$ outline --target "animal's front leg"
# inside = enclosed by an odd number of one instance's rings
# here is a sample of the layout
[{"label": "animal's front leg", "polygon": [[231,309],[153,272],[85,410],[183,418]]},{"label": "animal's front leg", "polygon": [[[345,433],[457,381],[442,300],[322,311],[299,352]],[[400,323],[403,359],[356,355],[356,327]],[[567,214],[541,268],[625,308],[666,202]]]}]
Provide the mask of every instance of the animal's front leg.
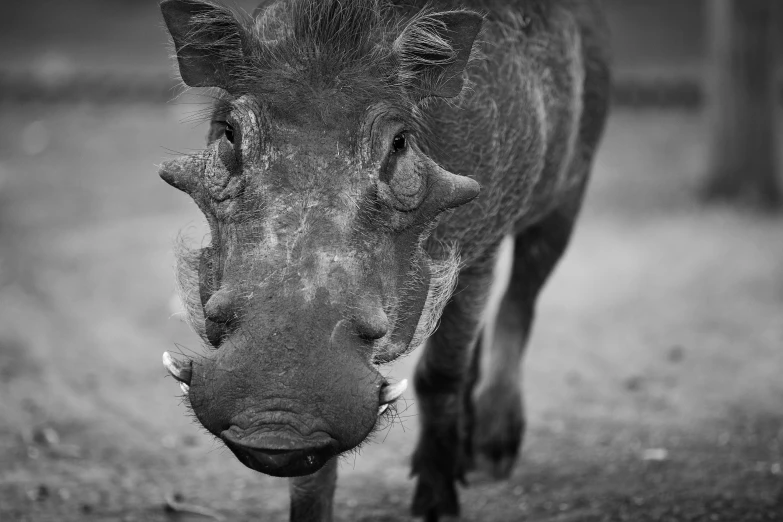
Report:
[{"label": "animal's front leg", "polygon": [[469,396],[472,404],[470,433],[472,438],[469,450],[478,469],[482,469],[497,479],[508,477],[512,473],[522,442],[525,425],[521,384],[521,362],[533,319],[535,304],[539,293],[567,246],[577,207],[569,206],[554,212],[536,225],[520,234],[515,239],[507,238],[500,249],[492,298],[487,310],[480,352],[475,360],[477,381]]},{"label": "animal's front leg", "polygon": [[336,484],[338,459],[333,458],[317,472],[311,475],[289,479],[289,487],[291,499],[290,522],[331,522],[333,518],[333,502]]},{"label": "animal's front leg", "polygon": [[420,413],[421,433],[413,458],[412,473],[418,476],[412,507],[413,514],[425,517],[427,521],[436,521],[442,515],[459,515],[459,506],[456,489],[456,480],[463,480],[465,464],[462,460],[462,451],[464,428],[463,424],[462,397],[473,349],[481,327],[481,319],[492,276],[492,261],[488,261],[466,269],[461,274],[456,292],[444,311],[439,328],[429,340],[416,369],[414,380]]}]

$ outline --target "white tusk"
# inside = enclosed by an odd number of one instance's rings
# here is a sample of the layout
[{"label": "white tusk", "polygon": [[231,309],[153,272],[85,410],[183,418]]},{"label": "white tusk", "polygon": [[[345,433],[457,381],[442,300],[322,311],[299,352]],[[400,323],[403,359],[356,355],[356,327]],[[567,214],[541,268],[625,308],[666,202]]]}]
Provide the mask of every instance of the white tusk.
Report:
[{"label": "white tusk", "polygon": [[391,403],[397,400],[404,392],[407,388],[408,380],[404,379],[393,385],[388,385],[383,389],[381,394],[380,403],[384,405]]},{"label": "white tusk", "polygon": [[182,390],[185,394],[189,394],[189,389],[190,389],[189,385],[183,382],[180,382],[180,386]]},{"label": "white tusk", "polygon": [[384,404],[380,406],[378,412],[378,416],[382,415],[388,408],[389,404]]},{"label": "white tusk", "polygon": [[191,374],[190,363],[186,366],[174,359],[168,352],[164,352],[162,357],[163,365],[172,376],[180,382],[188,384],[191,379]]}]

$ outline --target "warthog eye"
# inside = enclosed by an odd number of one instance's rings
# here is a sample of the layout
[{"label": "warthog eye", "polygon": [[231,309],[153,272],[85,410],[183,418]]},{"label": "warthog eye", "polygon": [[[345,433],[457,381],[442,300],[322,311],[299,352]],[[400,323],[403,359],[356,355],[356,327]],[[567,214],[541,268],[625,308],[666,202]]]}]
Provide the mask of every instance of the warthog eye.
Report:
[{"label": "warthog eye", "polygon": [[235,129],[229,122],[225,120],[216,119],[211,122],[211,126],[208,138],[208,143],[212,143],[215,141],[219,140],[224,136],[229,143],[233,145],[235,142]]},{"label": "warthog eye", "polygon": [[231,143],[234,144],[234,130],[232,126],[227,122],[225,124],[225,128],[224,132],[227,140]]},{"label": "warthog eye", "polygon": [[406,148],[406,137],[405,133],[400,133],[395,135],[392,142],[392,149],[391,153],[393,154],[398,153],[402,151]]}]

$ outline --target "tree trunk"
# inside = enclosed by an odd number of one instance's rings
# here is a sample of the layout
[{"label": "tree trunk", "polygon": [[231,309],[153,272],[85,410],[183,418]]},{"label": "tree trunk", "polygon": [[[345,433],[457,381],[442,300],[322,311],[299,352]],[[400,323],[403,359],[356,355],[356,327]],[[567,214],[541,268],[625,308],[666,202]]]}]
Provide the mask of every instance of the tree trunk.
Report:
[{"label": "tree trunk", "polygon": [[781,0],[707,0],[710,22],[712,73],[708,88],[711,138],[708,164],[709,174],[703,189],[704,198],[747,202],[754,206],[768,209],[779,208],[783,199],[779,190],[776,151],[776,119],[777,101],[775,48],[776,4]]}]

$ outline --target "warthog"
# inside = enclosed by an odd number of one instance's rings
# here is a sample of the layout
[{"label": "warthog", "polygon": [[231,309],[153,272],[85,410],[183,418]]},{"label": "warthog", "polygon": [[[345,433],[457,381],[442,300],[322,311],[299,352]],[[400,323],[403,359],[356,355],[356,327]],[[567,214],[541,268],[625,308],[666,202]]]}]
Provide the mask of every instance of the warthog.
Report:
[{"label": "warthog", "polygon": [[605,28],[596,0],[439,1],[397,0],[265,0],[251,17],[206,0],[163,0],[161,10],[176,49],[180,75],[187,86],[215,88],[216,96],[206,150],[162,164],[161,178],[191,196],[208,219],[212,241],[204,249],[179,251],[178,275],[192,323],[210,349],[190,361],[164,356],[164,363],[183,387],[196,418],[247,466],[262,473],[291,478],[291,520],[331,521],[338,455],[358,447],[405,388],[405,380],[391,385],[377,368],[424,344],[414,379],[422,428],[411,466],[417,478],[412,510],[430,520],[459,513],[456,485],[475,466],[502,478],[510,473],[521,443],[525,423],[520,385],[520,364],[540,289],[567,245],[607,114],[609,78]]}]

